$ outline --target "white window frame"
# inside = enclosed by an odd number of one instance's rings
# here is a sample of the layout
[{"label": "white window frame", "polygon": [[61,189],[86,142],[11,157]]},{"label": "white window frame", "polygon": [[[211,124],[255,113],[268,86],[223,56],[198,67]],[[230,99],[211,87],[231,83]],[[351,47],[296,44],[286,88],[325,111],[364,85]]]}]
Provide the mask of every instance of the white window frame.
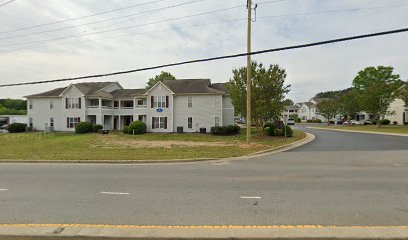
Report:
[{"label": "white window frame", "polygon": [[50,117],[50,121],[49,125],[50,127],[54,127],[54,118],[52,117]]},{"label": "white window frame", "polygon": [[79,98],[67,98],[68,105],[67,106],[68,109],[79,109]]},{"label": "white window frame", "polygon": [[188,122],[187,120],[188,124],[188,129],[192,129],[193,127],[193,118],[192,117],[188,117]]},{"label": "white window frame", "polygon": [[155,118],[154,127],[156,129],[164,129],[165,127],[165,117],[155,117],[154,120]]},{"label": "white window frame", "polygon": [[219,125],[220,127],[220,117],[215,116],[214,119],[214,126],[218,127]]},{"label": "white window frame", "polygon": [[193,99],[192,101],[192,96],[189,96],[188,99],[188,108],[192,108],[193,102],[192,104]]},{"label": "white window frame", "polygon": [[69,117],[69,122],[68,126],[70,126],[67,128],[75,128],[78,123],[79,123],[78,121],[78,117]]},{"label": "white window frame", "polygon": [[166,108],[166,96],[156,96],[155,98],[154,107],[161,108]]}]

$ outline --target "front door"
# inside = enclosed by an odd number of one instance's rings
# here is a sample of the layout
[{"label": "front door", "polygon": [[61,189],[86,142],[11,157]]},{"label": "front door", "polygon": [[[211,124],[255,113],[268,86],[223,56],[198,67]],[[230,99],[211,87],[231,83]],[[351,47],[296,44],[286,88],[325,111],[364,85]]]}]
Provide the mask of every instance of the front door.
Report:
[{"label": "front door", "polygon": [[117,127],[118,120],[117,117],[114,117],[113,122],[113,129],[115,130],[119,129]]}]

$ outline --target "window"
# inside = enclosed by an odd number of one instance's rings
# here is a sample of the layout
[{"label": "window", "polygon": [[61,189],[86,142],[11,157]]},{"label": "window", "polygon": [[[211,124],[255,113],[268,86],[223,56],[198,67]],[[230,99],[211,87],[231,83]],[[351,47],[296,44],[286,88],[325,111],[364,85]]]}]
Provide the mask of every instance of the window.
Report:
[{"label": "window", "polygon": [[192,97],[190,97],[192,96],[188,97],[188,108],[191,108],[192,106]]},{"label": "window", "polygon": [[80,98],[66,98],[66,109],[80,109],[81,107],[81,102]]},{"label": "window", "polygon": [[215,96],[214,99],[214,107],[216,108],[220,108],[220,100],[219,96]]},{"label": "window", "polygon": [[80,122],[80,118],[78,117],[68,117],[67,120],[67,128],[75,128],[76,125]]},{"label": "window", "polygon": [[155,117],[157,118],[153,118],[154,124],[154,128],[163,128],[161,129],[165,128],[165,121],[166,121],[165,117]]},{"label": "window", "polygon": [[165,108],[166,106],[166,96],[156,96],[156,99],[155,104],[157,108]]},{"label": "window", "polygon": [[53,100],[50,100],[50,109],[53,109],[54,104],[53,106]]},{"label": "window", "polygon": [[53,117],[50,117],[50,125],[49,123],[50,127],[54,127],[54,121]]},{"label": "window", "polygon": [[215,122],[214,126],[217,126],[215,127],[219,126],[220,118],[219,117],[215,117]]},{"label": "window", "polygon": [[29,100],[29,109],[33,109],[33,105],[32,100]]},{"label": "window", "polygon": [[142,106],[143,104],[143,100],[141,99],[137,99],[137,105]]},{"label": "window", "polygon": [[29,127],[33,127],[33,120],[30,116],[29,121]]},{"label": "window", "polygon": [[193,122],[192,117],[188,117],[188,128],[191,129],[192,129]]}]

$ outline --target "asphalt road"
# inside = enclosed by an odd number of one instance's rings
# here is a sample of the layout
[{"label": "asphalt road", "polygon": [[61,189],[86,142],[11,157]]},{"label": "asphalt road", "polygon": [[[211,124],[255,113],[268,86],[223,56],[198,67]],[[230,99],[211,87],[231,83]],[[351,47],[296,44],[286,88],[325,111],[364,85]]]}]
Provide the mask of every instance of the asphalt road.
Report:
[{"label": "asphalt road", "polygon": [[169,165],[108,165],[0,164],[0,223],[75,223],[153,225],[288,225],[310,224],[331,225],[408,225],[408,137],[402,137],[327,131],[309,129],[317,137],[314,142],[290,151],[264,157],[247,160],[193,163]]}]

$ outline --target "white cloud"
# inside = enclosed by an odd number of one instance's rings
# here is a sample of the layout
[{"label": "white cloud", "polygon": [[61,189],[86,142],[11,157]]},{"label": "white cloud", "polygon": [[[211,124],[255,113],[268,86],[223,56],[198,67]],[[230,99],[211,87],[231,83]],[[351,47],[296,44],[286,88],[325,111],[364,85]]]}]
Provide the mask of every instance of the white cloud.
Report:
[{"label": "white cloud", "polygon": [[[245,4],[246,0],[208,0],[171,9],[146,16],[134,16],[124,23],[122,19],[52,32],[0,41],[0,83],[12,83],[78,76],[125,70],[193,59],[244,52],[246,51],[246,22],[242,21],[209,25],[179,29],[180,27],[233,19],[245,18],[246,12],[245,7],[181,20],[90,35],[37,45],[24,49],[9,52],[9,50],[23,46],[1,47],[1,45],[50,39],[75,34],[89,33],[146,23]],[[362,8],[407,4],[402,0],[323,0],[288,0],[283,2],[260,4],[257,13],[258,19],[253,25],[253,50],[278,47],[353,35],[406,27],[408,7],[383,8],[311,15],[261,18],[263,16],[295,14],[339,9]],[[333,90],[349,87],[356,73],[368,65],[390,65],[406,80],[408,76],[407,41],[408,33],[402,34],[277,53],[254,56],[255,60],[268,64],[277,63],[288,71],[287,83],[293,85],[289,97],[297,101],[305,101],[320,91]],[[46,0],[22,1],[18,0],[0,9],[0,32],[27,26],[82,16],[148,1],[138,1],[112,0],[108,1],[88,0],[76,0],[68,1]],[[216,62],[202,63],[163,69],[171,72],[179,78],[210,78],[215,82],[224,82],[230,79],[232,68],[246,65],[246,57]],[[0,34],[0,38],[27,33],[77,25],[140,12],[190,1],[188,0],[165,0],[159,3],[137,7],[112,13],[25,31],[4,34]],[[149,77],[159,74],[160,69],[100,79],[92,79],[88,81],[118,81],[126,88],[142,88]],[[0,98],[10,97],[16,98],[69,84],[67,82],[50,84],[20,87],[0,88]],[[141,32],[156,31],[162,29],[169,29],[165,31],[141,34]]]}]

